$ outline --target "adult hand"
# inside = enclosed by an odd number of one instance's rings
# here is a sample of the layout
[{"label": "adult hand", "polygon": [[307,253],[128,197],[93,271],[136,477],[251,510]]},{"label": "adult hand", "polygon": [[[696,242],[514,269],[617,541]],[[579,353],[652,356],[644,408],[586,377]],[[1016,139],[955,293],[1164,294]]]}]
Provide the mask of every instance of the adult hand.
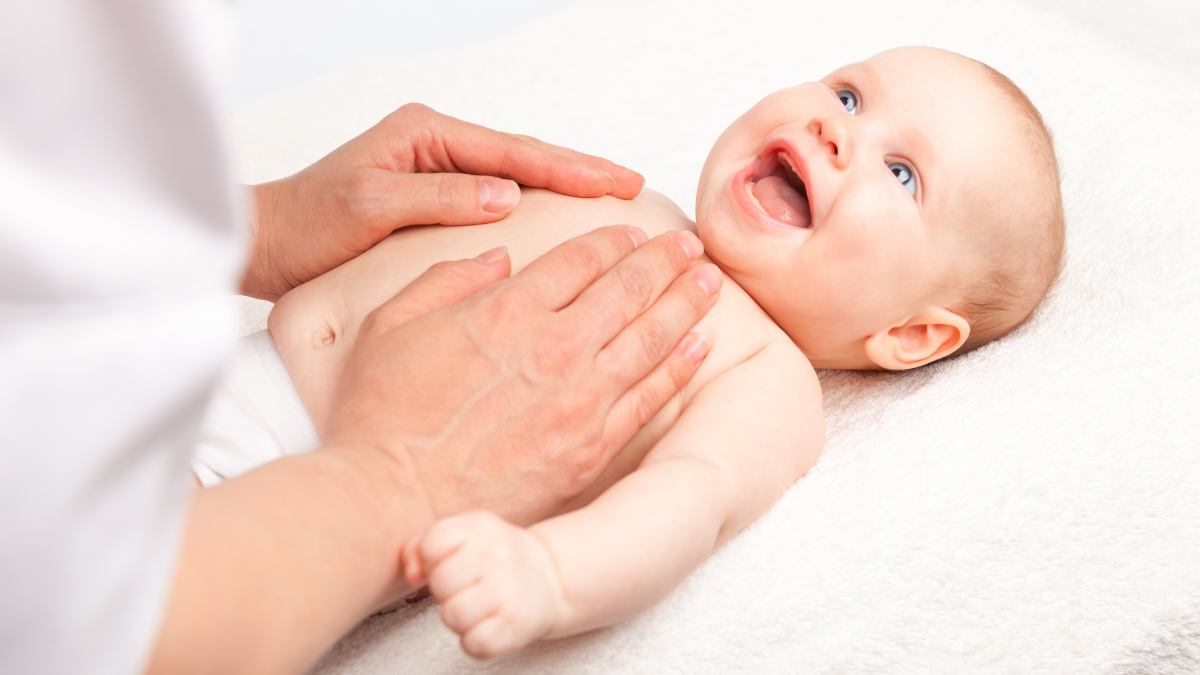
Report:
[{"label": "adult hand", "polygon": [[438,264],[368,316],[362,325],[332,409],[322,450],[285,457],[195,494],[172,597],[148,673],[300,673],[365,615],[395,602],[410,590],[399,568],[403,545],[443,515],[487,508],[518,524],[542,518],[589,486],[616,453],[695,374],[709,347],[706,337],[686,333],[716,301],[721,277],[713,265],[695,265],[702,245],[691,233],[668,233],[648,242],[640,230],[612,225],[553,249],[509,280],[510,260],[501,248],[469,261]]},{"label": "adult hand", "polygon": [[643,177],[611,162],[522,136],[503,133],[448,117],[420,104],[407,104],[383,119],[380,123],[294,176],[254,187],[255,219],[252,251],[241,289],[244,294],[272,301],[294,287],[362,253],[396,229],[411,225],[471,225],[499,221],[514,209],[521,195],[517,183],[579,197],[613,196],[630,200],[641,191]]},{"label": "adult hand", "polygon": [[549,514],[590,485],[612,458],[693,375],[710,346],[706,337],[686,333],[716,301],[721,277],[713,264],[695,265],[703,246],[691,232],[671,232],[644,244],[646,236],[638,229],[612,225],[562,244],[508,280],[510,261],[501,249],[472,260],[439,264],[365,318],[332,409],[325,446],[382,451],[401,472],[395,484],[424,495],[431,519],[471,509],[488,509],[515,523],[530,523]]}]

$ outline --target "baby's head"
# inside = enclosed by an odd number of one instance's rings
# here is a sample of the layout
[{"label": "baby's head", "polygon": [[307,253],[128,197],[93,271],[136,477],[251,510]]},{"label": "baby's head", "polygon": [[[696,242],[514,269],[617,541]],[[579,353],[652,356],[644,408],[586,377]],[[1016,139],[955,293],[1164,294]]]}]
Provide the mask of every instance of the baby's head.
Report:
[{"label": "baby's head", "polygon": [[817,367],[906,369],[969,350],[1004,335],[1023,322],[1057,278],[1065,239],[1058,170],[1051,138],[1037,110],[1010,80],[985,65],[950,52],[928,48],[900,48],[842,68],[821,80],[773,93],[735,121],[712,147],[700,178],[696,210],[699,234],[712,258],[772,316]]}]

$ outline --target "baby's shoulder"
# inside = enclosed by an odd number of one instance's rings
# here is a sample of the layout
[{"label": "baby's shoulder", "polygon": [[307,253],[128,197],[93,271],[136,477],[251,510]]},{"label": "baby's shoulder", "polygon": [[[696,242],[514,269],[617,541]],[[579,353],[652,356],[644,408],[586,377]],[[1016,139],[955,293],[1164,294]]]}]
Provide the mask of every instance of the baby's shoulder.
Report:
[{"label": "baby's shoulder", "polygon": [[723,275],[720,299],[693,330],[709,337],[713,347],[700,370],[685,390],[683,402],[687,403],[697,392],[715,382],[730,377],[722,377],[738,369],[753,368],[760,385],[781,392],[788,392],[809,400],[815,393],[819,401],[820,389],[815,372],[807,358],[790,338],[732,278]]},{"label": "baby's shoulder", "polygon": [[[788,336],[735,280],[723,273],[720,299],[693,330],[705,334],[714,345],[700,370],[681,394],[681,402],[685,405],[699,391],[733,369],[752,367],[763,386],[782,392],[790,392],[806,400],[820,396],[820,387],[815,372],[807,358]],[[641,226],[650,237],[672,230],[695,230],[695,225],[676,203],[661,193],[644,188],[637,198],[628,201],[608,198],[596,204],[597,210],[613,221]],[[538,190],[534,200],[560,201],[568,208],[579,201]],[[705,255],[703,262],[714,262]]]}]

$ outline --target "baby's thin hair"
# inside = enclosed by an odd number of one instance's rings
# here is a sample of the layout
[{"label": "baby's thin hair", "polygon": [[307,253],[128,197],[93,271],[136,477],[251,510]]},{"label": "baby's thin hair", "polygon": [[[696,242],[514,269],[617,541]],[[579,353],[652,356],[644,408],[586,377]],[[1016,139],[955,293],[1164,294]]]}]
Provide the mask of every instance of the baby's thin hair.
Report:
[{"label": "baby's thin hair", "polygon": [[1062,274],[1065,245],[1065,223],[1060,183],[1060,174],[1052,133],[1029,98],[1012,80],[992,67],[977,61],[984,69],[987,76],[1023,119],[1034,162],[1034,184],[1037,188],[1030,205],[1016,213],[1000,214],[999,218],[1017,218],[1027,222],[1028,227],[1014,228],[1018,240],[989,261],[983,272],[972,280],[958,306],[971,326],[970,336],[956,353],[964,354],[1005,335],[1025,323],[1036,307],[1050,291]]}]

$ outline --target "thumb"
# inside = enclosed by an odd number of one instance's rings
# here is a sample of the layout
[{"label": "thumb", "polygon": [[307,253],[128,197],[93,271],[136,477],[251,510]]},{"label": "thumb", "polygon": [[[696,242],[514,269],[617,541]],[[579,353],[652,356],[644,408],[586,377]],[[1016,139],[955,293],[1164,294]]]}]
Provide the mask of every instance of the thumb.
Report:
[{"label": "thumb", "polygon": [[385,192],[379,205],[385,219],[391,221],[396,228],[412,225],[468,225],[489,223],[502,219],[515,208],[520,199],[520,187],[513,181],[487,176],[479,176],[457,173],[404,173],[388,172],[390,176],[390,188]]},{"label": "thumb", "polygon": [[407,583],[412,586],[418,586],[425,582],[426,575],[422,565],[421,557],[419,551],[419,547],[424,535],[424,533],[412,536],[402,548],[401,557],[401,563],[404,577]]},{"label": "thumb", "polygon": [[385,329],[394,328],[423,315],[454,304],[467,298],[495,282],[508,277],[511,273],[511,261],[506,247],[500,247],[486,252],[471,260],[446,261],[434,265],[398,293],[375,310],[368,318],[374,326]]}]

